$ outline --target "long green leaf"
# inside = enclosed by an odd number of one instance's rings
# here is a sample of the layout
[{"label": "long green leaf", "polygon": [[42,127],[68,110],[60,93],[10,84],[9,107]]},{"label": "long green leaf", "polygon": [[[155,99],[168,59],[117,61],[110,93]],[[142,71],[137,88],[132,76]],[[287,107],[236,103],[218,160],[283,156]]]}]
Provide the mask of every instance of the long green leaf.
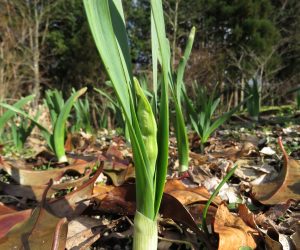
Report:
[{"label": "long green leaf", "polygon": [[79,90],[70,97],[66,102],[58,116],[55,125],[53,132],[53,138],[54,150],[59,162],[67,162],[67,158],[66,158],[64,146],[65,136],[65,127],[67,119],[73,106],[77,99],[87,91],[87,87],[86,87]]},{"label": "long green leaf", "polygon": [[[114,27],[118,26],[117,25],[116,23],[113,27],[111,13],[112,11],[116,12],[117,8],[116,7],[111,10],[110,5],[115,1],[101,0],[103,1],[93,0],[84,0],[84,4],[90,26],[97,48],[110,78],[123,110],[131,123],[131,117],[129,89],[130,89],[132,84],[129,82],[128,75],[130,74],[123,64],[125,60],[120,54],[120,46],[117,41],[114,31]],[[116,13],[114,19],[118,24],[120,26],[124,26],[124,23],[120,14]],[[129,80],[132,81],[132,78]]]},{"label": "long green leaf", "polygon": [[183,57],[180,60],[177,71],[176,84],[176,94],[178,102],[180,103],[181,90],[182,88],[184,74],[187,62],[190,56],[192,50],[193,42],[194,44],[195,32],[195,27],[193,27],[190,32],[188,39],[188,40],[184,53]]},{"label": "long green leaf", "polygon": [[172,85],[171,89],[175,105],[176,119],[175,130],[177,142],[178,151],[179,165],[179,171],[182,172],[186,171],[188,169],[189,151],[189,146],[187,134],[187,130],[185,124],[182,110],[181,105],[181,92],[183,84],[183,78],[186,65],[191,52],[195,35],[195,27],[193,27],[190,33],[184,54],[180,61],[177,71],[176,80],[176,91]]},{"label": "long green leaf", "polygon": [[151,34],[157,35],[157,38],[151,38],[153,39],[157,39],[158,43],[159,53],[161,57],[161,65],[163,73],[163,79],[161,87],[160,111],[159,115],[158,134],[158,141],[161,141],[158,145],[157,171],[155,181],[156,181],[155,190],[155,207],[154,205],[155,212],[155,216],[157,215],[160,205],[162,197],[164,187],[168,164],[168,154],[169,132],[169,118],[168,95],[168,87],[172,78],[171,74],[170,61],[170,49],[169,44],[166,38],[164,19],[162,4],[162,0],[151,0],[151,14],[153,18],[151,18],[156,31]]},{"label": "long green leaf", "polygon": [[111,102],[116,108],[117,106],[118,108],[119,104],[113,100],[111,96],[106,93],[107,92],[100,90],[102,89],[96,88],[94,87],[93,89],[100,94],[108,99],[110,103]]},{"label": "long green leaf", "polygon": [[151,42],[152,48],[151,46],[152,54],[152,73],[153,83],[154,103],[154,112],[155,116],[157,116],[158,110],[158,98],[157,94],[158,88],[158,61],[161,61],[161,59],[159,59],[159,50],[157,37],[155,25],[154,24],[153,15],[151,15]]}]

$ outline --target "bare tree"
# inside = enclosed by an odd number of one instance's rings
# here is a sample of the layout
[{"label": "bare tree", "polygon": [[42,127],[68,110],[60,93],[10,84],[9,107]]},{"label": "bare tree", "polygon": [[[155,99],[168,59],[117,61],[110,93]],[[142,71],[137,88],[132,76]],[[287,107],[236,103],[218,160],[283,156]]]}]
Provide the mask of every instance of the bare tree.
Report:
[{"label": "bare tree", "polygon": [[52,12],[55,7],[60,1],[50,0],[0,0],[1,17],[5,20],[0,24],[0,57],[1,61],[0,68],[0,83],[5,91],[0,94],[0,99],[6,97],[9,92],[9,86],[15,86],[14,90],[20,90],[21,86],[29,92],[33,92],[36,96],[36,104],[40,97],[40,85],[45,81],[41,67],[43,61],[44,55],[45,42],[48,31],[49,24],[53,17]]}]

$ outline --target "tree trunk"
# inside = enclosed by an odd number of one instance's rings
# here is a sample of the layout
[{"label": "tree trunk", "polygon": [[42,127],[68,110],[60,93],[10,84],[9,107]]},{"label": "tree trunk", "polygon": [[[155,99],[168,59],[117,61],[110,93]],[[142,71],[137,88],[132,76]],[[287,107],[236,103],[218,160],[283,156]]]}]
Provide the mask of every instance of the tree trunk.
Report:
[{"label": "tree trunk", "polygon": [[39,39],[39,28],[40,24],[39,19],[37,7],[37,0],[35,0],[34,3],[34,21],[33,40],[33,48],[32,46],[33,52],[33,65],[34,81],[34,85],[33,92],[35,95],[35,106],[37,106],[40,96],[40,69],[39,65],[40,61]]}]

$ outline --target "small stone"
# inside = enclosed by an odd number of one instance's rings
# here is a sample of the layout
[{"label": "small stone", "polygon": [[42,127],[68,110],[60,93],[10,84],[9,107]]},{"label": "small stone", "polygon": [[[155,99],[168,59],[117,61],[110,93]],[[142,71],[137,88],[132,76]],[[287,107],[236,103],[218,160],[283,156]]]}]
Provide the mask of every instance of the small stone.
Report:
[{"label": "small stone", "polygon": [[271,156],[277,153],[272,149],[269,147],[265,147],[259,152],[265,155]]}]

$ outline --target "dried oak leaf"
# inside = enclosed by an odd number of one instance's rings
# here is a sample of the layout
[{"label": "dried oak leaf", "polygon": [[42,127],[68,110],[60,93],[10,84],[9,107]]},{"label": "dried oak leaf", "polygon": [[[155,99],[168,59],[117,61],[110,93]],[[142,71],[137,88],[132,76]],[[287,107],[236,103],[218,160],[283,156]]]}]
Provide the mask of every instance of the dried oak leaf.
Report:
[{"label": "dried oak leaf", "polygon": [[253,186],[252,192],[257,200],[264,204],[275,204],[289,200],[289,199],[300,200],[300,166],[299,162],[289,157],[288,156],[282,144],[281,136],[278,140],[281,149],[283,153],[284,163],[283,167],[278,177],[271,181],[267,183],[261,183],[263,184]]},{"label": "dried oak leaf", "polygon": [[0,240],[0,249],[50,249],[61,250],[65,249],[65,245],[67,237],[67,219],[58,217],[54,215],[48,211],[44,208],[46,196],[46,194],[52,183],[51,182],[46,190],[45,190],[42,204],[38,207],[34,209],[29,218],[25,218],[21,221],[10,228]]},{"label": "dried oak leaf", "polygon": [[31,214],[32,210],[30,209],[26,209],[28,210],[18,211],[13,211],[13,210],[7,213],[2,210],[0,213],[0,226],[1,224],[0,231],[0,238],[4,237],[11,228],[17,224],[29,218]]},{"label": "dried oak leaf", "polygon": [[47,209],[57,216],[61,217],[65,217],[69,219],[69,220],[81,214],[90,204],[91,197],[93,192],[94,184],[100,174],[103,170],[103,161],[101,165],[94,175],[86,182],[75,190],[68,194],[64,196],[57,199],[52,200],[47,203]]},{"label": "dried oak leaf", "polygon": [[256,244],[255,238],[259,235],[258,231],[250,227],[239,217],[230,213],[226,205],[222,203],[218,208],[216,215],[215,214],[214,230],[219,236],[219,244],[218,249],[228,249],[237,250],[241,247],[245,247],[247,246],[255,249],[257,245]]},{"label": "dried oak leaf", "polygon": [[21,185],[46,185],[50,179],[57,179],[61,177],[68,171],[74,170],[80,173],[80,174],[84,174],[87,168],[92,168],[96,164],[97,160],[95,157],[87,159],[83,158],[83,159],[70,158],[71,163],[67,166],[63,167],[57,167],[52,169],[44,170],[46,171],[40,170],[34,170],[32,164],[28,164],[25,162],[20,160],[16,161],[11,161],[7,160],[3,162],[0,166],[0,168],[4,169],[7,173],[11,175],[12,179],[17,183]]}]

